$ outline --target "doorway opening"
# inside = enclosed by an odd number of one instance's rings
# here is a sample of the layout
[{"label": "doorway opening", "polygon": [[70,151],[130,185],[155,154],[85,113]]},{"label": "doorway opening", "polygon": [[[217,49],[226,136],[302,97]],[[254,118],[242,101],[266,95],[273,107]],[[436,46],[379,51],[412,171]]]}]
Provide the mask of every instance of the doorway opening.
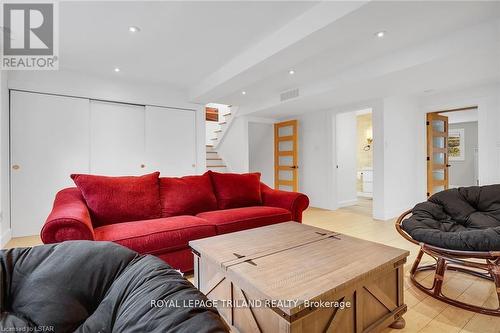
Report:
[{"label": "doorway opening", "polygon": [[373,179],[373,135],[372,108],[344,113],[336,114],[336,140],[337,174],[337,207],[344,207],[372,217]]},{"label": "doorway opening", "polygon": [[438,111],[427,114],[427,196],[449,188],[453,188],[479,185],[478,158],[479,151],[478,140],[478,108],[474,106],[457,109]]}]

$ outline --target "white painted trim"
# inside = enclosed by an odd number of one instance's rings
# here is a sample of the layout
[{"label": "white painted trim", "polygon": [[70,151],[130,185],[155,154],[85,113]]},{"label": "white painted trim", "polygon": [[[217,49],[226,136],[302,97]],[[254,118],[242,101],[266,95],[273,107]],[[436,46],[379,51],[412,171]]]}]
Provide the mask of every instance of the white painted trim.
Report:
[{"label": "white painted trim", "polygon": [[205,106],[201,106],[197,108],[195,116],[195,122],[196,144],[196,172],[199,174],[203,174],[206,170],[206,147],[205,118]]},{"label": "white painted trim", "polygon": [[1,234],[0,239],[0,245],[3,249],[7,243],[11,240],[12,236],[12,230],[13,229],[9,228]]},{"label": "white painted trim", "polygon": [[371,192],[357,192],[357,195],[360,197],[368,198],[372,198],[373,197],[373,193]]},{"label": "white painted trim", "polygon": [[339,208],[342,207],[352,206],[358,203],[358,200],[356,199],[352,199],[350,200],[346,200],[340,201],[338,202],[338,206]]}]

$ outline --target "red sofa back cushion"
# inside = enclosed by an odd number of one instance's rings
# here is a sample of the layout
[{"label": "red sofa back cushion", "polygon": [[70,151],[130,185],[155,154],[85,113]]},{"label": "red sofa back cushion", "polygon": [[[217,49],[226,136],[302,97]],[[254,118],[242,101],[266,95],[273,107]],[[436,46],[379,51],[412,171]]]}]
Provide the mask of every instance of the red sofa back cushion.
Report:
[{"label": "red sofa back cushion", "polygon": [[113,177],[79,174],[72,174],[71,177],[81,192],[86,202],[90,212],[93,226],[96,227],[110,224],[140,220],[159,218],[161,217],[161,211],[159,185],[159,171],[142,176],[133,176]]},{"label": "red sofa back cushion", "polygon": [[261,205],[262,201],[260,187],[260,173],[235,174],[233,173],[220,173],[209,171],[210,176],[213,184],[219,210],[220,209],[226,209]]},{"label": "red sofa back cushion", "polygon": [[195,215],[202,212],[208,211],[217,210],[217,200],[214,194],[209,174],[205,173],[204,175],[199,176],[187,176],[179,178],[169,177],[164,177],[160,178],[160,193],[162,212],[163,217],[183,215]]}]

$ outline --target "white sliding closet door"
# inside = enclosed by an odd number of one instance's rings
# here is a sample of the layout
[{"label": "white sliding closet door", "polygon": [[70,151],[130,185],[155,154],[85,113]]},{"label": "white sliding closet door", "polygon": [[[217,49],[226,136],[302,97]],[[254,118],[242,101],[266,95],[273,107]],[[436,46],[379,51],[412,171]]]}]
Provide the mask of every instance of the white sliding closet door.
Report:
[{"label": "white sliding closet door", "polygon": [[71,173],[89,173],[89,100],[85,99],[12,91],[11,98],[11,215],[13,237],[33,235],[38,235],[51,209],[56,192],[65,187],[75,186],[70,178]]},{"label": "white sliding closet door", "polygon": [[173,109],[160,107],[146,106],[146,163],[149,171],[160,171],[162,176],[181,176],[194,174],[196,170],[196,134],[195,111]]},{"label": "white sliding closet door", "polygon": [[126,104],[96,101],[91,101],[91,129],[90,134],[91,140],[90,151],[91,156],[90,161],[91,173],[110,176],[129,175],[139,175],[147,172],[145,169],[144,154],[145,144],[144,107]]}]

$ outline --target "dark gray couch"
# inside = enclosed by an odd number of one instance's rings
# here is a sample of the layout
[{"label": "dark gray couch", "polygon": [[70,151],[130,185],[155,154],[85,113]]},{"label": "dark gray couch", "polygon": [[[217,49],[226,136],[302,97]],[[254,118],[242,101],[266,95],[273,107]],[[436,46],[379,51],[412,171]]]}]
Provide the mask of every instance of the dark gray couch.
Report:
[{"label": "dark gray couch", "polygon": [[206,297],[202,294],[177,272],[158,258],[151,256],[141,256],[130,250],[114,243],[89,241],[68,241],[58,244],[8,250],[2,250],[0,257],[1,280],[0,299],[0,331],[53,332],[186,332],[226,332],[227,330],[216,310],[203,304],[194,307],[188,301],[205,301]]}]

